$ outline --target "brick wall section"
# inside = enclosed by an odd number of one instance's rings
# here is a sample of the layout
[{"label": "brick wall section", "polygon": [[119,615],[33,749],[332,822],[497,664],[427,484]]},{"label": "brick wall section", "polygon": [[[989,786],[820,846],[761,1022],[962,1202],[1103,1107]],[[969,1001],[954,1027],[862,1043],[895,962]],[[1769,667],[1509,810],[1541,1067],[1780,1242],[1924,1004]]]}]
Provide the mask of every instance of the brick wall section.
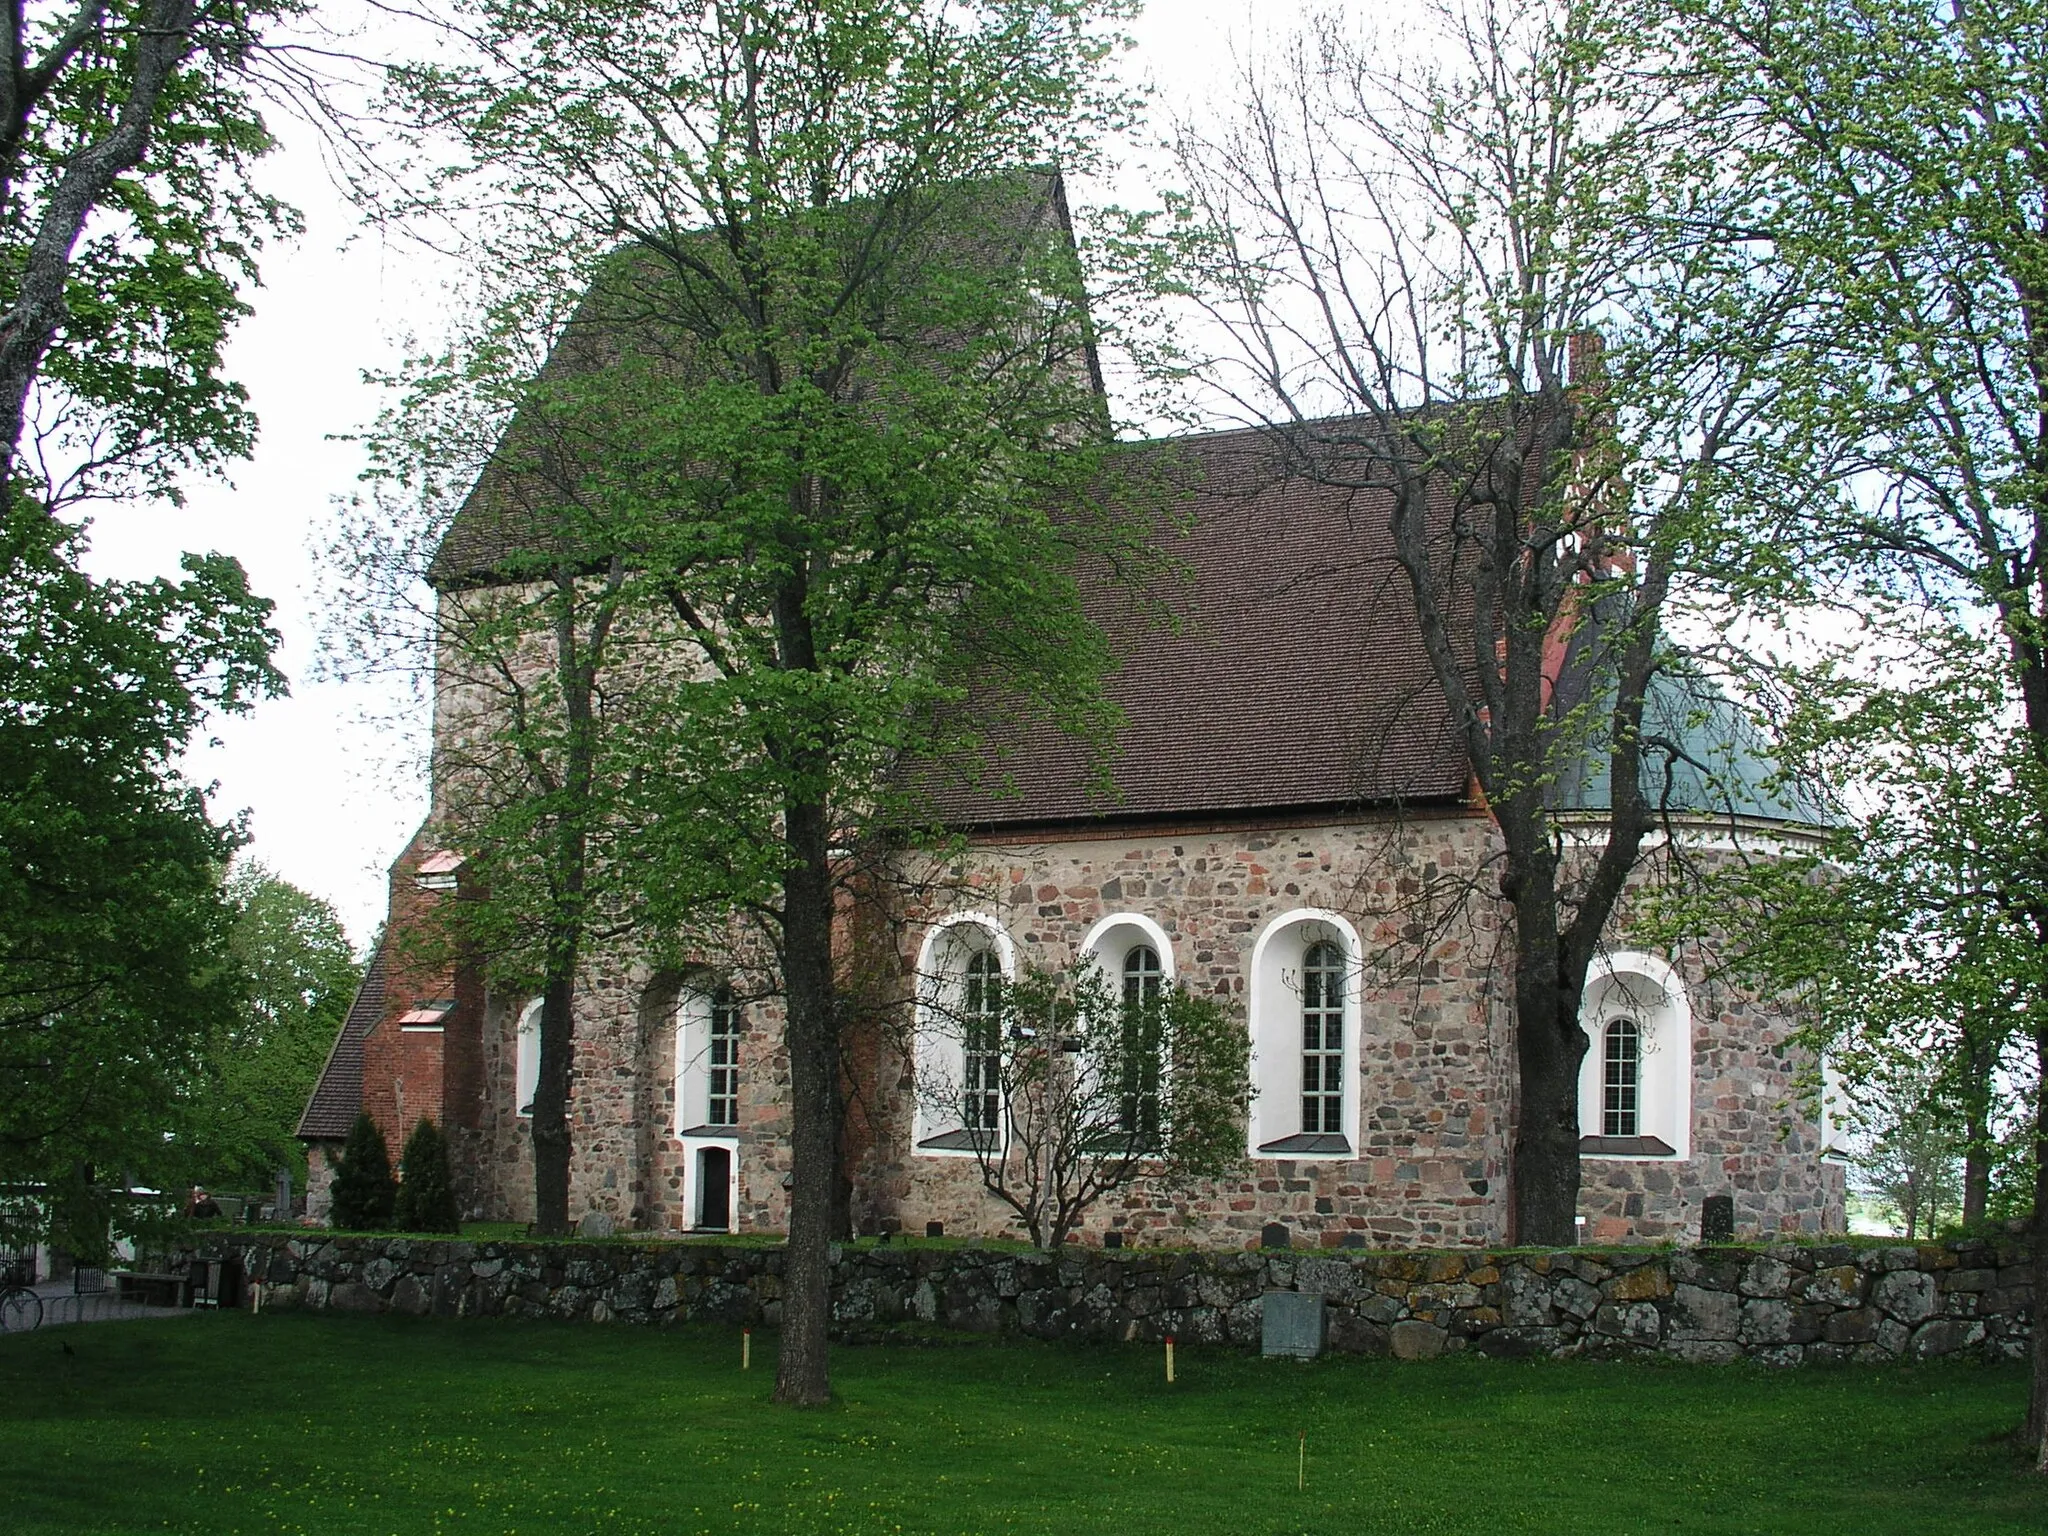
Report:
[{"label": "brick wall section", "polygon": [[[834,1325],[841,1339],[884,1338],[899,1324],[1104,1343],[1177,1339],[1245,1349],[1258,1345],[1262,1294],[1269,1290],[1320,1292],[1327,1301],[1331,1350],[1422,1359],[1467,1350],[1496,1356],[1662,1356],[1700,1364],[1746,1360],[1777,1367],[1962,1357],[2013,1361],[2026,1357],[2032,1306],[2030,1253],[2020,1238],[1909,1247],[1780,1244],[1758,1249],[1359,1253],[1025,1252],[873,1246],[834,1248]],[[777,1325],[783,1250],[690,1243],[508,1244],[390,1238],[341,1238],[280,1234],[217,1234],[200,1251],[211,1258],[232,1255],[264,1290],[264,1305],[454,1316],[523,1316],[654,1325],[688,1322]]]},{"label": "brick wall section", "polygon": [[[438,849],[432,823],[422,826],[389,871],[388,968],[383,1015],[363,1038],[362,1108],[379,1124],[396,1164],[406,1137],[422,1117],[432,1119],[449,1134],[459,1202],[466,1210],[477,1203],[474,1185],[475,1145],[486,1093],[482,1053],[483,987],[473,968],[456,965],[442,917],[443,905],[460,895],[421,889],[415,874],[420,863]],[[405,1013],[429,1002],[452,996],[457,1003],[436,1031],[405,1030],[398,1021]]]}]

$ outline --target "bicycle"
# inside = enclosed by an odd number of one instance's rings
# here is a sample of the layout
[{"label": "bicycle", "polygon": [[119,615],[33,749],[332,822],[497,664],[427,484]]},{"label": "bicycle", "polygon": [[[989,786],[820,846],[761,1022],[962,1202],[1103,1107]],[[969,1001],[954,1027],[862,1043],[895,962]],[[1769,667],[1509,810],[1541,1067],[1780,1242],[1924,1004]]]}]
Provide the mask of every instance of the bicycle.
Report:
[{"label": "bicycle", "polygon": [[11,1285],[0,1291],[0,1333],[24,1333],[36,1329],[41,1324],[43,1308],[41,1297],[30,1287],[22,1285]]},{"label": "bicycle", "polygon": [[16,1255],[0,1266],[0,1333],[28,1332],[39,1326],[42,1319],[42,1300],[30,1284],[34,1277],[33,1258]]}]

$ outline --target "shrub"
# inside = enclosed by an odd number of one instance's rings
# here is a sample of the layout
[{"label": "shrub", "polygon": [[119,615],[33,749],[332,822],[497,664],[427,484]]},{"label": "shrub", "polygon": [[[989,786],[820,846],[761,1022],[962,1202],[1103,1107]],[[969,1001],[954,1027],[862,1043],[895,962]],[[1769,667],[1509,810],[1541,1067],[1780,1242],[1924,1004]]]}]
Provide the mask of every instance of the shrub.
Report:
[{"label": "shrub", "polygon": [[447,1140],[431,1120],[422,1117],[408,1139],[402,1154],[394,1223],[402,1231],[452,1233],[459,1232],[459,1218],[449,1165]]},{"label": "shrub", "polygon": [[367,1113],[360,1113],[352,1127],[337,1165],[332,1191],[331,1222],[335,1227],[354,1230],[374,1230],[390,1226],[398,1187],[391,1171],[388,1147],[381,1132]]}]

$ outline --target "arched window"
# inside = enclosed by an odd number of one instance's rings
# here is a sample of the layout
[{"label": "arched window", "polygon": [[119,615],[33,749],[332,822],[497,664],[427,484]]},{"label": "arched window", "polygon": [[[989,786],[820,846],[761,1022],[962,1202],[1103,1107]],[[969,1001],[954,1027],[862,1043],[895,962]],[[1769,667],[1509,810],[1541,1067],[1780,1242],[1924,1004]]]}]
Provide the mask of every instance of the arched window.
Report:
[{"label": "arched window", "polygon": [[1614,1137],[1635,1137],[1639,1135],[1641,1029],[1635,1018],[1621,1017],[1609,1022],[1604,1030],[1602,1135]]},{"label": "arched window", "polygon": [[521,1011],[516,1028],[515,1055],[515,1098],[516,1114],[523,1118],[531,1118],[538,1085],[540,1046],[540,1019],[544,1000],[537,997],[528,1002]]},{"label": "arched window", "polygon": [[993,918],[967,912],[944,919],[927,933],[919,955],[913,1073],[915,1097],[912,1138],[917,1152],[938,1155],[978,1155],[1002,1148],[1006,1135],[1002,1082],[1002,1036],[1006,989],[1013,972],[1013,952],[1007,936]]},{"label": "arched window", "polygon": [[1357,932],[1343,916],[1326,910],[1300,909],[1272,918],[1255,940],[1248,971],[1253,1093],[1248,1128],[1248,1151],[1253,1158],[1347,1158],[1356,1156],[1361,1132],[1360,1032],[1364,1027],[1360,989],[1363,969]]},{"label": "arched window", "polygon": [[1579,1113],[1581,1156],[1600,1158],[1685,1158],[1690,1156],[1692,1074],[1691,1014],[1685,982],[1668,960],[1644,952],[1618,951],[1597,957],[1589,970],[1579,1017],[1589,1045],[1580,1067]]},{"label": "arched window", "polygon": [[1001,1055],[1002,975],[999,958],[992,950],[982,949],[970,956],[966,968],[962,1010],[964,1085],[963,1124],[969,1132],[995,1133],[1000,1131],[1001,1101]]},{"label": "arched window", "polygon": [[1119,1128],[1141,1146],[1156,1146],[1160,1130],[1160,1084],[1162,1045],[1158,1004],[1163,994],[1164,972],[1158,952],[1148,944],[1134,944],[1125,954],[1122,979],[1123,1033],[1119,1055],[1121,1070]]},{"label": "arched window", "polygon": [[1344,997],[1346,969],[1342,954],[1336,945],[1324,940],[1311,946],[1305,954],[1302,973],[1302,1132],[1339,1134],[1343,1133]]},{"label": "arched window", "polygon": [[745,1023],[744,1012],[728,984],[706,977],[703,984],[684,987],[676,1004],[675,1104],[677,1132],[683,1136],[715,1135],[730,1138],[739,1127]]}]

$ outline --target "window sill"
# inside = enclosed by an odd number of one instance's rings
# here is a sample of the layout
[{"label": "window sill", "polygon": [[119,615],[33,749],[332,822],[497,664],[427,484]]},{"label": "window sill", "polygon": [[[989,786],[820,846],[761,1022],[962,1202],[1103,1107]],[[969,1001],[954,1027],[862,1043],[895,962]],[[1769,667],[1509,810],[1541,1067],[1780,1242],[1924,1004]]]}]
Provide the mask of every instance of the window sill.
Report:
[{"label": "window sill", "polygon": [[1256,1150],[1256,1155],[1262,1157],[1334,1156],[1349,1158],[1352,1154],[1351,1144],[1345,1136],[1328,1133],[1304,1133],[1292,1135],[1260,1145]]},{"label": "window sill", "polygon": [[979,1131],[962,1128],[930,1137],[918,1142],[915,1147],[921,1152],[993,1152],[999,1150],[999,1142],[994,1131]]},{"label": "window sill", "polygon": [[1667,1158],[1677,1156],[1675,1148],[1657,1136],[1620,1137],[1586,1135],[1581,1138],[1579,1146],[1580,1155],[1634,1158]]}]

